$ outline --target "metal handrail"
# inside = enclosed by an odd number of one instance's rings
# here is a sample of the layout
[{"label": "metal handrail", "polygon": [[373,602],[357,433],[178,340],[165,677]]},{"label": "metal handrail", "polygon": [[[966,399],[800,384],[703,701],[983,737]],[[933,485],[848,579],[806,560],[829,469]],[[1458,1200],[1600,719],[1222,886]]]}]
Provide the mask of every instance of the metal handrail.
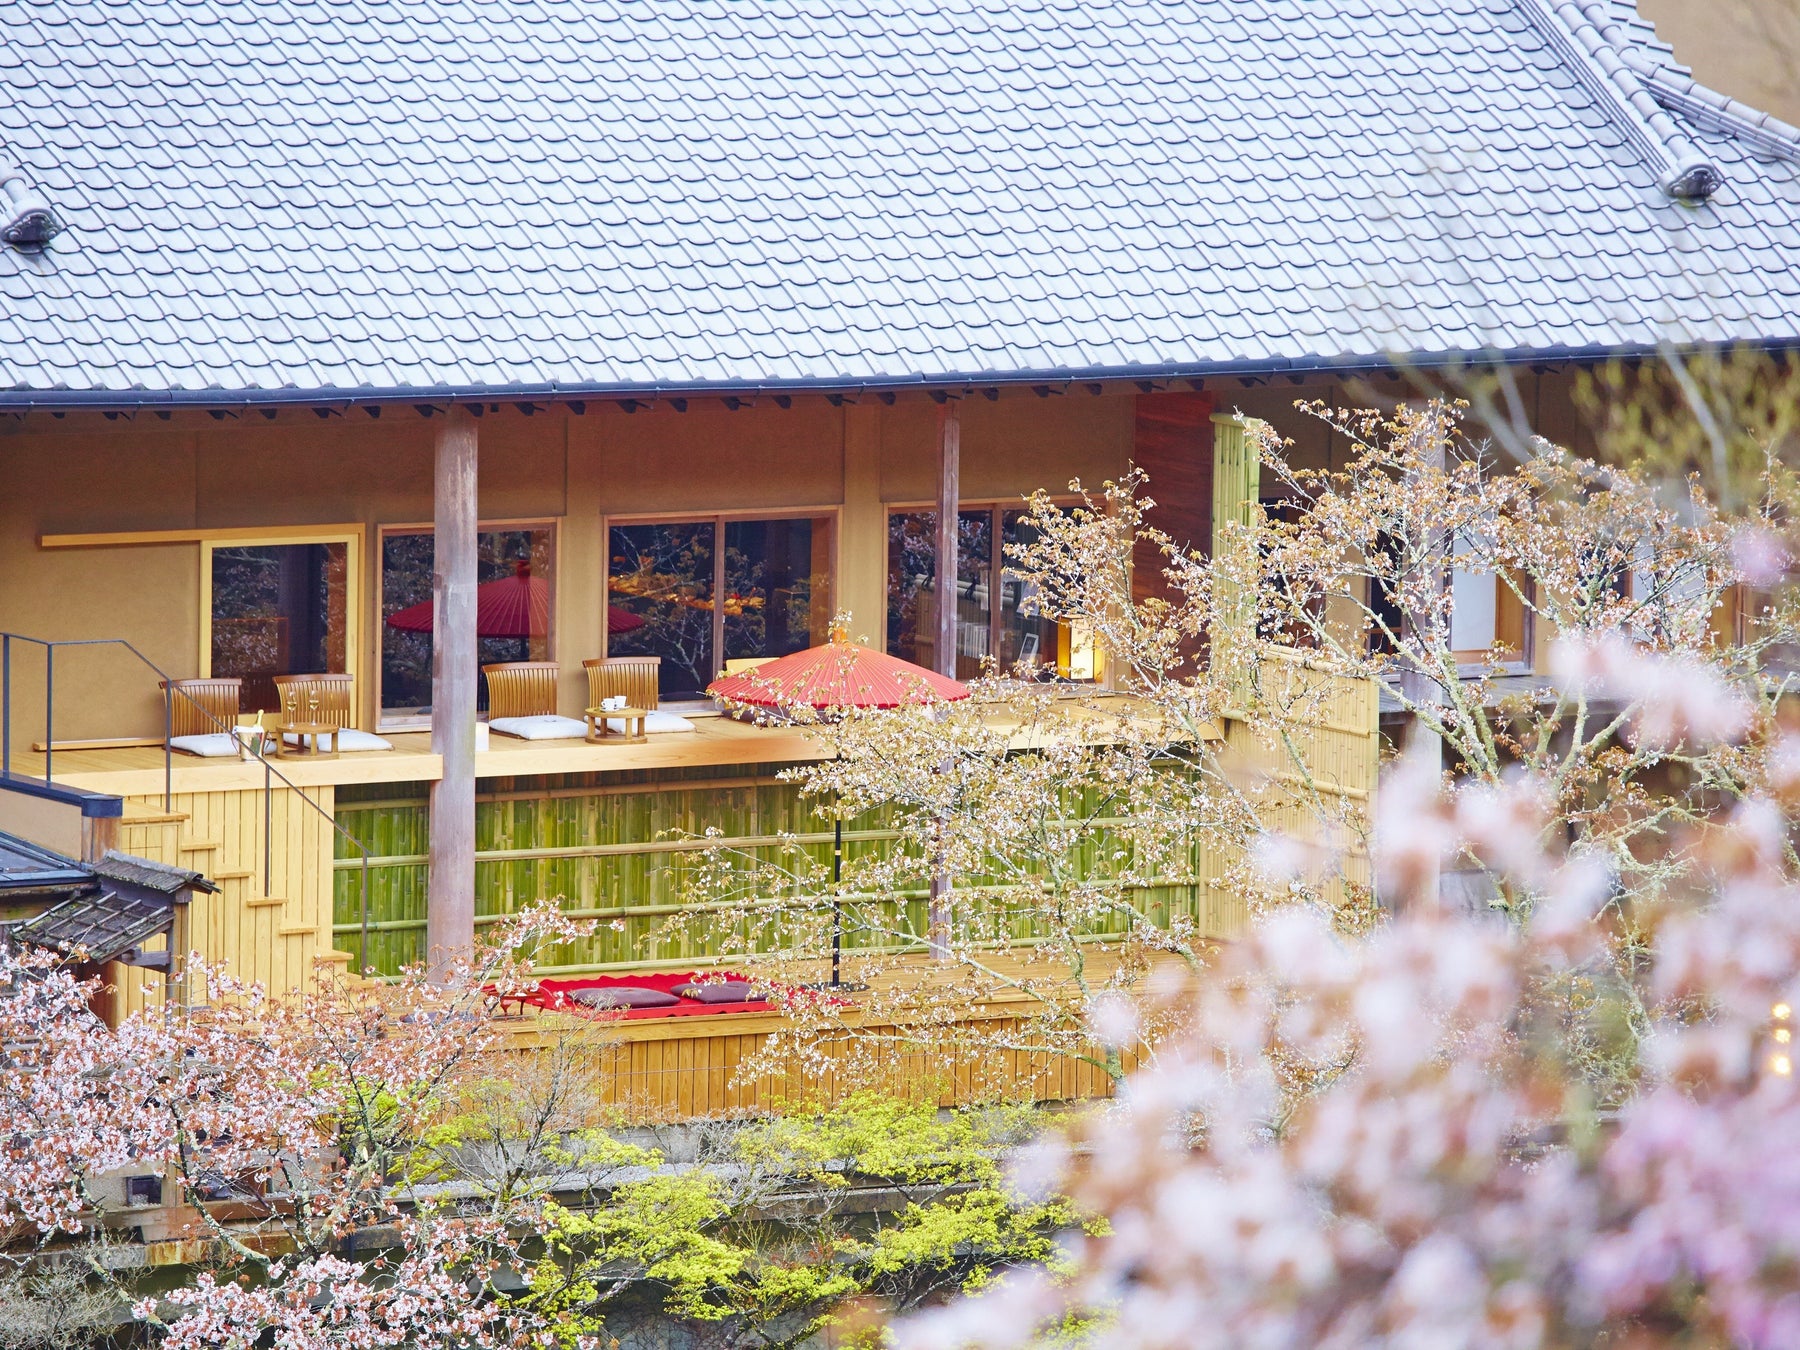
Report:
[{"label": "metal handrail", "polygon": [[[0,630],[0,782],[17,777],[12,768],[11,745],[12,710],[11,701],[12,645],[16,641],[44,648],[45,655],[45,685],[44,784],[52,784],[54,745],[54,657],[60,647],[121,646],[160,679],[164,695],[164,811],[172,811],[172,711],[177,693],[196,708],[206,720],[228,734],[234,731],[185,691],[176,688],[175,679],[127,640],[118,638],[51,640]],[[335,830],[360,856],[360,929],[359,974],[366,977],[368,969],[370,850],[276,767],[262,751],[240,741],[241,750],[261,763],[265,769],[262,884],[264,898],[270,895],[272,864],[272,784],[277,778]]]}]

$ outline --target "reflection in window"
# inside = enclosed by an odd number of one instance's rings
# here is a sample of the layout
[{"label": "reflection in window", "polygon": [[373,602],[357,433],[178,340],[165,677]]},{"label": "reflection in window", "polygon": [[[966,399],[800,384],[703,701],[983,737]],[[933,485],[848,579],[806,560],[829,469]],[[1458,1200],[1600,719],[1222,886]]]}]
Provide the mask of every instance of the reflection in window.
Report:
[{"label": "reflection in window", "polygon": [[1025,601],[1037,590],[1033,584],[1003,568],[1007,548],[1035,543],[1039,533],[1025,510],[1011,509],[1000,512],[1002,547],[999,558],[1001,606],[996,617],[998,665],[1008,671],[1022,663],[1042,668],[1057,660],[1060,672],[1074,679],[1096,679],[1096,657],[1092,639],[1076,642],[1071,655],[1058,655],[1067,644],[1066,636],[1059,646],[1058,624],[1036,613],[1026,613]]},{"label": "reflection in window", "polygon": [[[957,644],[956,675],[964,680],[979,674],[990,657],[998,668],[1009,671],[1022,663],[1039,670],[1056,668],[1069,675],[1066,640],[1059,645],[1058,625],[1040,615],[1025,613],[1032,586],[1005,567],[1005,546],[1031,542],[1033,530],[1025,510],[985,507],[958,511]],[[936,512],[924,509],[889,514],[887,649],[893,655],[936,670]],[[1001,547],[993,546],[997,532]]]},{"label": "reflection in window", "polygon": [[[477,608],[478,663],[551,659],[553,596],[554,530],[544,527],[484,531],[477,535]],[[382,539],[381,708],[386,716],[429,714],[431,699],[434,540],[430,530],[386,532]]]},{"label": "reflection in window", "polygon": [[272,677],[283,674],[345,672],[347,630],[347,545],[341,542],[237,547],[217,546],[211,550],[211,675],[241,678],[241,707],[246,710],[273,710],[279,708]]},{"label": "reflection in window", "polygon": [[610,528],[607,586],[608,653],[613,656],[650,655],[662,657],[660,698],[671,701],[698,698],[728,661],[786,655],[827,640],[832,601],[830,582],[831,518],[784,517],[750,520],[714,519],[615,525]]},{"label": "reflection in window", "polygon": [[725,522],[725,553],[724,660],[784,656],[828,640],[829,607],[818,594],[829,574],[829,522],[802,518],[782,518]]},{"label": "reflection in window", "polygon": [[608,655],[653,655],[661,657],[660,699],[696,698],[714,676],[715,521],[615,526],[610,530],[608,586]]}]

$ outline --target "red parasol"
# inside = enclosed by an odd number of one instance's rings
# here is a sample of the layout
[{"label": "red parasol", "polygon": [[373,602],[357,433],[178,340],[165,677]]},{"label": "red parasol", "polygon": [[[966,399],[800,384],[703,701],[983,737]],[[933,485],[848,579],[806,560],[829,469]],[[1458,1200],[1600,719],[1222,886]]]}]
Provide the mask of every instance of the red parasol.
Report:
[{"label": "red parasol", "polygon": [[889,709],[903,705],[966,700],[971,692],[961,683],[904,660],[849,642],[843,631],[834,629],[831,641],[714,681],[707,689],[708,695],[751,707],[777,709],[797,704],[820,710],[839,708]]},{"label": "red parasol", "polygon": [[[829,643],[782,657],[741,673],[722,677],[708,685],[707,694],[747,706],[769,709],[790,708],[798,704],[821,711],[850,708],[883,709],[969,699],[970,691],[964,684],[917,665],[850,642],[845,631],[834,624]],[[842,926],[841,907],[835,891],[842,878],[843,818],[835,817],[832,880],[834,891],[830,989],[861,988],[840,983]]]},{"label": "red parasol", "polygon": [[[548,582],[531,574],[529,560],[518,559],[513,576],[485,583],[476,588],[477,636],[484,638],[528,638],[548,636],[550,599]],[[387,625],[401,631],[432,632],[434,624],[434,603],[428,600],[400,609],[386,618]],[[617,636],[643,626],[645,620],[636,614],[609,606],[607,612],[608,636]]]}]

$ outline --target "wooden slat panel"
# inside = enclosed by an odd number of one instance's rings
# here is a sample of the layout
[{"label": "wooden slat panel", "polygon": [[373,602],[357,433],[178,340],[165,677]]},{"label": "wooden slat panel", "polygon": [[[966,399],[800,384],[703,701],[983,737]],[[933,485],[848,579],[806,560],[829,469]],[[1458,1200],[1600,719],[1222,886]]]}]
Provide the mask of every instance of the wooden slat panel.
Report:
[{"label": "wooden slat panel", "polygon": [[[1139,395],[1136,399],[1132,462],[1148,474],[1148,495],[1157,503],[1146,515],[1146,523],[1165,532],[1179,544],[1205,551],[1210,548],[1213,475],[1212,395],[1202,392]],[[1133,601],[1168,594],[1161,555],[1153,546],[1139,542],[1133,556]]]},{"label": "wooden slat panel", "polygon": [[[240,978],[260,980],[278,993],[299,987],[311,979],[314,961],[329,944],[332,826],[328,817],[312,810],[293,789],[277,787],[269,797],[270,832],[273,843],[268,890],[286,904],[263,906],[264,799],[261,791],[236,789],[178,794],[169,820],[141,821],[138,817],[163,816],[161,795],[127,798],[120,847],[143,856],[225,875],[218,896],[196,896],[189,909],[192,945],[211,961],[223,961]],[[308,788],[307,795],[327,813],[333,808],[332,788]],[[118,1007],[142,1006],[142,996],[122,990]],[[193,841],[213,843],[218,846],[196,853]]]}]

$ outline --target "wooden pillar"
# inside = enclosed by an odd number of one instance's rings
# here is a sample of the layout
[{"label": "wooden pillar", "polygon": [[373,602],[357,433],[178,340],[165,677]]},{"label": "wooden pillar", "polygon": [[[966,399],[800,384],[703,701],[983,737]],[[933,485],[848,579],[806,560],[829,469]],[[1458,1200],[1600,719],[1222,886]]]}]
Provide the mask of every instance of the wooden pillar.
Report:
[{"label": "wooden pillar", "polygon": [[950,399],[938,408],[939,475],[938,479],[935,596],[937,623],[935,667],[939,673],[955,679],[957,671],[957,647],[958,509],[960,498],[960,417],[957,403]]},{"label": "wooden pillar", "polygon": [[119,828],[121,821],[120,816],[100,817],[91,817],[83,815],[80,826],[80,857],[83,862],[98,862],[108,850],[117,848],[119,843]]},{"label": "wooden pillar", "polygon": [[[1428,570],[1421,583],[1410,590],[1416,604],[1402,607],[1401,624],[1402,655],[1400,681],[1401,698],[1411,709],[1433,710],[1443,699],[1435,670],[1413,657],[1428,657],[1434,646],[1433,628],[1441,612],[1442,594],[1449,580],[1454,539],[1434,522],[1425,522],[1426,538],[1417,542],[1423,557],[1442,559],[1439,566]],[[1412,713],[1402,753],[1407,763],[1435,780],[1443,774],[1443,749],[1441,735],[1416,712]],[[1444,429],[1438,416],[1423,417],[1416,430],[1417,474],[1430,476],[1445,470]],[[1435,867],[1419,886],[1419,897],[1435,902],[1442,879]],[[1407,540],[1402,543],[1410,549],[1415,541]]]},{"label": "wooden pillar", "polygon": [[[1216,599],[1218,629],[1212,634],[1211,647],[1214,662],[1238,663],[1256,614],[1256,598],[1245,577],[1250,561],[1244,550],[1252,545],[1244,532],[1260,518],[1260,451],[1248,420],[1234,414],[1215,414],[1211,418],[1214,427],[1212,533],[1211,553],[1216,562],[1235,562],[1240,577],[1223,581]],[[1233,673],[1239,698],[1249,694],[1248,669]]]},{"label": "wooden pillar", "polygon": [[435,968],[472,950],[474,941],[475,787],[474,765],[478,667],[476,620],[477,507],[477,424],[467,410],[453,406],[437,432],[435,452],[432,697],[432,751],[442,757],[442,776],[431,786],[427,926],[427,959]]},{"label": "wooden pillar", "polygon": [[184,893],[173,898],[170,926],[165,940],[169,963],[165,971],[164,1008],[166,1014],[185,1011],[191,1001],[187,966],[192,944],[190,914],[189,909],[190,897]]}]

